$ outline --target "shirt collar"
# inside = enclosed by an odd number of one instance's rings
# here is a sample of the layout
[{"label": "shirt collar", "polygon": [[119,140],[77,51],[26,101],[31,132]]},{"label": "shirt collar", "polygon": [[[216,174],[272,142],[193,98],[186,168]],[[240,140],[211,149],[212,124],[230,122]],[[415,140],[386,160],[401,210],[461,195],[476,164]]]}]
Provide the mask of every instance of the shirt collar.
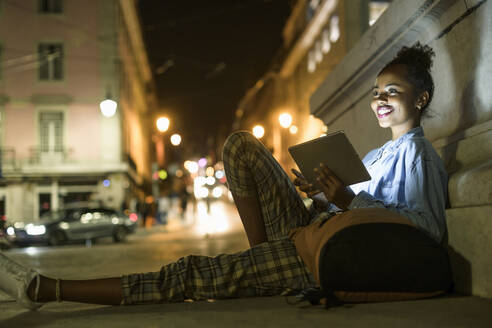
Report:
[{"label": "shirt collar", "polygon": [[396,150],[403,142],[413,137],[423,137],[424,135],[423,127],[419,126],[414,128],[413,128],[403,135],[398,138],[399,139],[389,141],[381,147],[381,151],[387,151],[391,152]]}]

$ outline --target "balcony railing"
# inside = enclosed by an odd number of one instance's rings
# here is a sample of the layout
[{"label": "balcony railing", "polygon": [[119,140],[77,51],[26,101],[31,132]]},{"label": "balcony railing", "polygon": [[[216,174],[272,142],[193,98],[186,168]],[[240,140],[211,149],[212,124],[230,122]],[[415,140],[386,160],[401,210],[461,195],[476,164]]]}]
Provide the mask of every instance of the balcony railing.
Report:
[{"label": "balcony railing", "polygon": [[46,150],[39,147],[31,147],[29,150],[29,155],[28,164],[59,164],[68,162],[72,153],[73,153],[73,148],[57,147],[53,148],[55,149]]},{"label": "balcony railing", "polygon": [[5,148],[0,148],[0,172],[11,170],[15,169],[17,163],[16,162],[16,153],[14,148],[8,147],[3,147]]}]

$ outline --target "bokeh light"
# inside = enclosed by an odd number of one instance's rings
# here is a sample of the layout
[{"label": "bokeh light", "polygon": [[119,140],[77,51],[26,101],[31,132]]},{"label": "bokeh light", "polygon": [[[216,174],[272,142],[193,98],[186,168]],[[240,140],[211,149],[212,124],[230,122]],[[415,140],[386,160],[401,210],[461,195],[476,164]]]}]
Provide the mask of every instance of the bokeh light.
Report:
[{"label": "bokeh light", "polygon": [[138,215],[135,213],[130,213],[129,217],[130,221],[135,222],[138,220]]},{"label": "bokeh light", "polygon": [[158,174],[160,179],[163,180],[167,179],[168,175],[168,173],[164,170],[159,170]]},{"label": "bokeh light", "polygon": [[279,122],[282,127],[287,128],[291,126],[292,122],[292,117],[290,114],[286,113],[283,113],[279,115]]},{"label": "bokeh light", "polygon": [[199,167],[197,162],[191,161],[185,161],[184,166],[189,172],[193,174],[198,172]]},{"label": "bokeh light", "polygon": [[200,158],[198,162],[198,166],[202,168],[206,166],[207,164],[207,159],[205,158]]},{"label": "bokeh light", "polygon": [[209,193],[209,192],[208,188],[204,187],[199,187],[201,188],[195,188],[195,197],[198,198],[204,198],[208,197]]},{"label": "bokeh light", "polygon": [[214,171],[215,172],[213,167],[209,166],[210,167],[207,167],[206,171],[206,175],[208,176],[212,176],[214,175]]},{"label": "bokeh light", "polygon": [[215,172],[215,176],[217,179],[221,179],[223,178],[225,174],[224,175],[224,171],[220,170],[218,170]]},{"label": "bokeh light", "polygon": [[223,192],[222,188],[218,186],[216,187],[212,190],[212,193],[213,197],[218,198],[220,198],[222,196]]},{"label": "bokeh light", "polygon": [[170,138],[170,142],[171,140],[172,145],[177,146],[180,144],[182,139],[180,135],[176,133],[177,134],[173,134]]},{"label": "bokeh light", "polygon": [[261,125],[257,125],[253,127],[252,132],[255,137],[259,139],[261,139],[264,135],[265,131],[263,127]]},{"label": "bokeh light", "polygon": [[292,134],[297,134],[298,130],[298,127],[295,125],[291,125],[289,129],[289,132]]},{"label": "bokeh light", "polygon": [[157,128],[160,132],[164,132],[168,130],[170,123],[169,119],[166,117],[160,117],[156,120],[156,124]]},{"label": "bokeh light", "polygon": [[159,171],[158,173],[157,171],[152,174],[152,179],[156,181],[159,180]]},{"label": "bokeh light", "polygon": [[201,176],[195,178],[194,182],[196,186],[200,186],[200,187],[206,184],[206,178]]}]

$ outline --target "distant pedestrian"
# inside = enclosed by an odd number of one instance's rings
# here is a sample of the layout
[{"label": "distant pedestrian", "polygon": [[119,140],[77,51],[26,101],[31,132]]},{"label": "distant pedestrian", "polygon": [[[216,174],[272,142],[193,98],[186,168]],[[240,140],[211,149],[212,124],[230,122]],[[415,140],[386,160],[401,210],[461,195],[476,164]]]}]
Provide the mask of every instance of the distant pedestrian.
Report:
[{"label": "distant pedestrian", "polygon": [[186,211],[188,203],[189,197],[189,192],[188,192],[186,183],[184,179],[182,179],[181,182],[179,189],[180,212],[180,213],[182,221],[183,220],[185,219]]},{"label": "distant pedestrian", "polygon": [[157,213],[156,218],[159,223],[163,225],[166,225],[167,223],[169,212],[171,208],[171,201],[167,193],[162,193],[162,195],[158,198],[157,205]]}]

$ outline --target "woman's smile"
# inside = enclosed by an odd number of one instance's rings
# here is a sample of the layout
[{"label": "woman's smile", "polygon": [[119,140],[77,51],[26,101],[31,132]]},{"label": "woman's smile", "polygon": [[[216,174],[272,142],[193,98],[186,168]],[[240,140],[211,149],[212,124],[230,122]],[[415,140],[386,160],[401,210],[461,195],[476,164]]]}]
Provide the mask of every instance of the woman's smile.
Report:
[{"label": "woman's smile", "polygon": [[390,115],[394,110],[392,107],[393,106],[385,105],[383,106],[378,106],[377,111],[377,116],[379,119],[384,118]]}]

